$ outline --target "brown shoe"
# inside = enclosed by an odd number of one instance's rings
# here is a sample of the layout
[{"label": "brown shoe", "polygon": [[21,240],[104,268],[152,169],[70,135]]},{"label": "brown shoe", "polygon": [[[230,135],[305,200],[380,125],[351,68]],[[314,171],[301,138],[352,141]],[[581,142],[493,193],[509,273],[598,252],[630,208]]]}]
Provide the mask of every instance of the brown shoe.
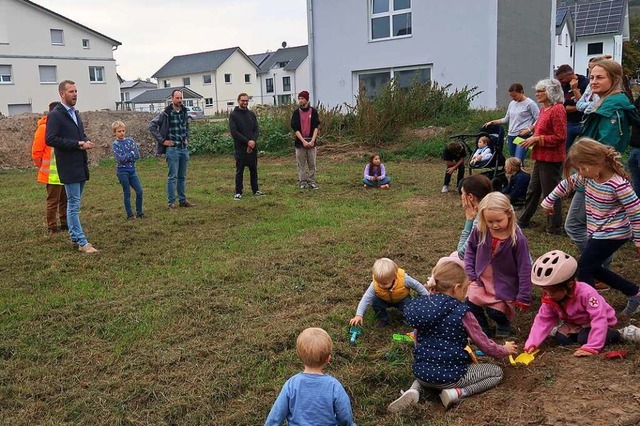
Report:
[{"label": "brown shoe", "polygon": [[596,281],[594,287],[596,290],[600,292],[607,291],[611,288],[610,287],[604,283],[600,281]]},{"label": "brown shoe", "polygon": [[93,247],[91,243],[88,243],[83,246],[79,246],[78,250],[86,254],[91,254],[96,253],[99,251]]},{"label": "brown shoe", "polygon": [[181,207],[189,208],[191,207],[195,207],[195,205],[190,203],[191,202],[185,201],[184,202],[180,202],[179,205]]},{"label": "brown shoe", "polygon": [[171,210],[175,210],[177,207],[175,203],[171,203],[169,204],[168,205],[168,209]]}]

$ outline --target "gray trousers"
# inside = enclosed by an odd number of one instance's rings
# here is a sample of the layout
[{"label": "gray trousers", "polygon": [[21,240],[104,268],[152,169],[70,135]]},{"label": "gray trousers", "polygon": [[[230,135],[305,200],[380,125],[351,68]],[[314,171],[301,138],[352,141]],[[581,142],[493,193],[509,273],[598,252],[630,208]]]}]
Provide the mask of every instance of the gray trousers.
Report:
[{"label": "gray trousers", "polygon": [[316,161],[316,148],[315,146],[311,148],[300,148],[296,147],[295,150],[298,174],[298,185],[315,183]]},{"label": "gray trousers", "polygon": [[[527,190],[525,206],[518,220],[524,225],[528,225],[541,202],[541,198],[545,197],[552,192],[555,187],[561,180],[561,171],[563,163],[536,161],[531,174],[531,179]],[[552,232],[562,229],[562,203],[559,199],[555,204],[554,209],[554,214],[547,217],[546,230]]]}]

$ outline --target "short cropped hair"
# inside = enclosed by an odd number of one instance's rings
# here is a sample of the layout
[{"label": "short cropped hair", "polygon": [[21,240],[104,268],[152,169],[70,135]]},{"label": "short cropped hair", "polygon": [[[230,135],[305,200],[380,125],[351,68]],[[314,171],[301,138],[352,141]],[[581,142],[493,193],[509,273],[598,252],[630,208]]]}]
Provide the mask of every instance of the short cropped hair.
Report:
[{"label": "short cropped hair", "polygon": [[180,92],[181,94],[183,93],[181,89],[176,89],[172,90],[171,94],[171,98],[173,98],[176,92]]},{"label": "short cropped hair", "polygon": [[70,80],[63,80],[63,81],[59,83],[58,88],[59,93],[61,93],[65,91],[68,84],[70,85],[74,85],[76,84],[74,81]]},{"label": "short cropped hair", "polygon": [[312,327],[304,330],[299,334],[296,343],[296,351],[298,356],[305,366],[316,368],[324,366],[333,349],[333,343],[331,338],[327,332],[321,328]]},{"label": "short cropped hair", "polygon": [[121,121],[114,121],[111,126],[113,131],[114,131],[119,128],[126,128],[125,124]]},{"label": "short cropped hair", "polygon": [[562,64],[564,65],[561,65],[556,69],[555,74],[556,77],[567,74],[571,74],[575,73],[571,66],[567,64]]},{"label": "short cropped hair", "polygon": [[240,101],[240,98],[244,96],[250,97],[249,96],[247,93],[243,92],[239,94],[237,98],[237,101]]},{"label": "short cropped hair", "polygon": [[375,261],[373,266],[372,271],[373,276],[376,281],[383,281],[395,278],[398,270],[398,266],[395,262],[390,259],[386,258],[380,258]]},{"label": "short cropped hair", "polygon": [[62,103],[58,101],[53,101],[55,102],[51,102],[48,107],[48,111],[50,112],[59,105]]},{"label": "short cropped hair", "polygon": [[543,79],[538,82],[535,86],[535,90],[545,90],[548,98],[551,104],[555,104],[564,102],[564,93],[561,85],[559,81],[554,79]]}]

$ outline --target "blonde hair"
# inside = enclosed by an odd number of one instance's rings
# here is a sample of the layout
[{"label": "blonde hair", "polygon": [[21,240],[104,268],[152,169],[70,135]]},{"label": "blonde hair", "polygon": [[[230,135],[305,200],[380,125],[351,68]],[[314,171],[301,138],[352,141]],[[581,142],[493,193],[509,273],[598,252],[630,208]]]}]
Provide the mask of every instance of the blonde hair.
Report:
[{"label": "blonde hair", "polygon": [[383,281],[387,279],[395,278],[398,270],[398,266],[395,262],[388,258],[380,258],[375,261],[372,270],[373,278],[377,281]]},{"label": "blonde hair", "polygon": [[464,268],[453,260],[438,261],[440,262],[433,268],[427,284],[425,286],[429,292],[436,293],[440,293],[447,292],[454,288],[457,284],[465,285],[468,281]]},{"label": "blonde hair", "polygon": [[487,146],[490,145],[491,141],[491,140],[488,136],[484,135],[478,138],[478,142],[483,141]]},{"label": "blonde hair", "polygon": [[623,91],[623,67],[618,63],[610,59],[606,59],[604,60],[599,60],[592,68],[601,67],[606,73],[611,82],[611,86],[609,90],[600,97],[595,106],[594,111],[600,106],[605,98]]},{"label": "blonde hair", "polygon": [[113,131],[115,132],[116,129],[121,128],[126,128],[125,124],[121,121],[114,121],[111,126]]},{"label": "blonde hair", "polygon": [[576,169],[580,166],[594,166],[601,165],[609,168],[615,173],[628,180],[629,178],[622,163],[621,154],[612,147],[601,143],[591,138],[581,138],[571,146],[563,167],[564,178],[568,178],[572,173],[572,169]]},{"label": "blonde hair", "polygon": [[508,230],[511,237],[512,245],[517,244],[515,213],[508,197],[500,192],[491,192],[481,201],[478,207],[478,221],[477,226],[480,236],[480,244],[484,244],[488,230],[488,227],[484,215],[484,210],[502,211],[509,216]]},{"label": "blonde hair", "polygon": [[505,167],[509,166],[515,170],[516,172],[524,170],[524,168],[520,159],[516,157],[511,157],[505,160]]},{"label": "blonde hair", "polygon": [[327,332],[321,328],[312,327],[304,330],[299,334],[296,343],[296,353],[305,366],[316,368],[324,366],[327,362],[327,360],[333,349],[333,343],[331,338]]}]

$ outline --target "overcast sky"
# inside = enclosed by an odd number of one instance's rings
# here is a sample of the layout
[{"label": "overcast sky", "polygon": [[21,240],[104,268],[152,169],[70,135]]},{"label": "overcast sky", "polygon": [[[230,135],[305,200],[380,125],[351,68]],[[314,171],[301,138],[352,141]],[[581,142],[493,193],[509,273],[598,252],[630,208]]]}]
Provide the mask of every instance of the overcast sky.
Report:
[{"label": "overcast sky", "polygon": [[38,4],[88,27],[122,43],[114,53],[119,75],[128,80],[150,77],[174,56],[239,46],[248,54],[262,53],[268,50],[277,50],[285,40],[288,46],[307,45],[306,0],[80,0],[31,0]]}]

